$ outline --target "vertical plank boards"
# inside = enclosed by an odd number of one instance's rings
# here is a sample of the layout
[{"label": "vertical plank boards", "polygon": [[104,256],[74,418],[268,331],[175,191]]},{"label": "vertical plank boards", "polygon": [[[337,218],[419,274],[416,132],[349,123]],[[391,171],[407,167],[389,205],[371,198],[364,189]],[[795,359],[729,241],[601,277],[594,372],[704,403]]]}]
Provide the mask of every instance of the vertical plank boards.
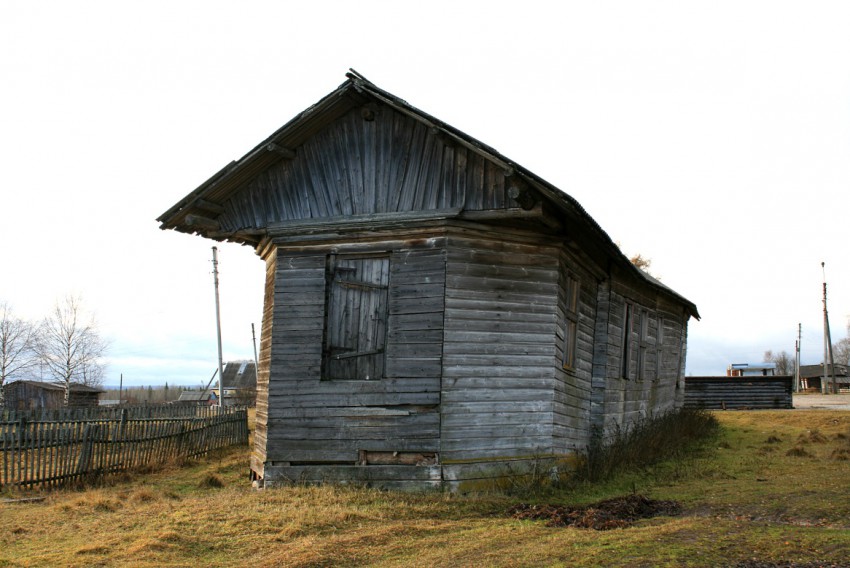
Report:
[{"label": "vertical plank boards", "polygon": [[[148,416],[126,420],[125,408],[120,415],[108,409],[68,410],[52,415],[46,412],[28,414],[30,418],[23,416],[13,422],[6,420],[0,423],[0,485],[47,489],[127,470],[140,465],[158,465],[177,457],[204,455],[213,449],[247,441],[247,412],[243,409],[232,408],[224,411],[199,411],[208,418],[195,419],[178,406],[154,410],[147,408],[135,414]],[[180,436],[188,423],[200,432],[199,444],[183,445]]]},{"label": "vertical plank boards", "polygon": [[317,132],[300,145],[293,159],[280,160],[261,172],[224,203],[224,212],[217,218],[223,231],[263,226],[281,221],[379,213],[417,211],[461,207],[471,210],[501,209],[510,206],[505,193],[507,172],[481,155],[447,141],[425,124],[386,107],[380,107],[372,120],[364,120],[359,106]]}]

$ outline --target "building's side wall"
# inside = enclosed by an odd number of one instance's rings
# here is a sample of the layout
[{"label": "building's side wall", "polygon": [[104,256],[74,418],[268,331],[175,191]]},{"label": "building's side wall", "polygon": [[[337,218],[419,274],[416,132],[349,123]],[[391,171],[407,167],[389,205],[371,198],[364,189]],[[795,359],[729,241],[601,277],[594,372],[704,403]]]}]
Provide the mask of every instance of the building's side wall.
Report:
[{"label": "building's side wall", "polygon": [[[17,381],[4,384],[5,402],[5,408],[16,410],[55,409],[64,407],[64,389],[47,384],[47,388],[24,381]],[[92,406],[97,406],[97,393],[92,393],[94,400]],[[87,404],[80,404],[77,406],[84,406]]]},{"label": "building's side wall", "polygon": [[[592,422],[597,427],[608,429],[616,425],[626,427],[638,420],[683,406],[684,388],[685,351],[688,317],[681,306],[652,291],[649,287],[615,279],[605,285],[600,285],[598,297],[600,309],[607,310],[597,323],[597,361],[594,367],[593,391],[594,411]],[[631,314],[627,318],[627,306],[631,306]],[[624,347],[627,340],[631,348]]]},{"label": "building's side wall", "polygon": [[552,366],[556,356],[556,309],[558,297],[558,249],[548,244],[512,242],[509,234],[503,232],[500,236],[481,234],[456,234],[449,239],[447,267],[442,397],[441,451],[445,484],[452,489],[472,489],[485,487],[497,476],[521,472],[529,462],[553,455],[555,377]]},{"label": "building's side wall", "polygon": [[266,447],[268,436],[269,399],[269,382],[271,367],[272,344],[274,316],[275,297],[274,293],[277,262],[277,250],[273,249],[266,258],[266,273],[260,347],[256,384],[256,412],[255,429],[253,437],[254,446],[251,458],[251,468],[255,475],[263,478],[266,459]]},{"label": "building's side wall", "polygon": [[[555,359],[554,364],[555,383],[554,432],[555,452],[566,453],[585,447],[589,439],[591,423],[592,382],[595,340],[595,328],[597,320],[597,280],[580,259],[563,248],[559,257],[559,269]],[[575,365],[565,368],[564,359],[567,301],[566,293],[568,277],[579,284]]]},{"label": "building's side wall", "polygon": [[[445,249],[439,239],[423,239],[416,243],[378,242],[356,245],[342,245],[313,252],[292,252],[278,248],[274,282],[273,313],[269,367],[267,413],[264,446],[254,453],[263,460],[262,475],[266,484],[288,481],[320,482],[331,479],[395,486],[415,480],[418,484],[439,486],[439,416],[443,298],[445,283]],[[325,380],[322,375],[323,337],[326,324],[326,265],[330,250],[340,254],[390,252],[389,298],[384,373],[382,378],[371,380]],[[264,382],[261,362],[260,393]],[[264,396],[260,394],[258,404],[262,406]]]}]

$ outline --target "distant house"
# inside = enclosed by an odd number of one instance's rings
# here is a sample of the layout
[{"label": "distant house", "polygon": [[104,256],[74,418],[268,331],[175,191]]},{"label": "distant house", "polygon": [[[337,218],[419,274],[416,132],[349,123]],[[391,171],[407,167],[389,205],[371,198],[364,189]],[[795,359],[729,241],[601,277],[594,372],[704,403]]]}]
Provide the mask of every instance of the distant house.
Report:
[{"label": "distant house", "polygon": [[[53,409],[64,407],[65,387],[61,384],[28,380],[15,380],[3,385],[6,408],[18,410]],[[76,383],[70,385],[69,407],[90,407],[99,406],[98,397],[104,390]]]},{"label": "distant house", "polygon": [[[635,266],[574,198],[477,140],[351,72],[345,83],[275,132],[240,159],[229,164],[159,217],[162,228],[250,245],[265,262],[266,276],[252,472],[258,484],[273,485],[291,480],[356,482],[387,487],[474,489],[540,466],[540,459],[568,459],[589,443],[596,428],[610,428],[683,405],[688,320],[700,317],[694,304]],[[653,222],[653,204],[646,204],[646,223]]]},{"label": "distant house", "polygon": [[743,377],[766,376],[776,376],[776,365],[773,363],[760,363],[756,364],[742,363],[729,365],[726,376],[731,377]]},{"label": "distant house", "polygon": [[[224,406],[231,406],[236,405],[243,406],[252,406],[256,405],[257,383],[256,364],[249,360],[227,362],[224,368]],[[216,386],[212,391],[215,397],[219,397],[219,390]]]},{"label": "distant house", "polygon": [[[824,364],[818,364],[816,365],[800,365],[800,388],[803,390],[823,391]],[[841,390],[850,389],[850,373],[847,365],[834,364],[834,373],[830,372],[829,380],[833,380],[833,375],[836,383]]]}]

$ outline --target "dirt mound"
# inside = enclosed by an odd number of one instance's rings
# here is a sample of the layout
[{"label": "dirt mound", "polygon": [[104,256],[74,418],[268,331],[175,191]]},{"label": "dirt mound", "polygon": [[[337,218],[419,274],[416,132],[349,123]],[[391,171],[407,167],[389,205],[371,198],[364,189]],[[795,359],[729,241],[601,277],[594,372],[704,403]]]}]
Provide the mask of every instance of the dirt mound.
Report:
[{"label": "dirt mound", "polygon": [[641,495],[630,495],[610,499],[582,507],[555,505],[538,505],[520,504],[510,508],[507,512],[509,516],[518,519],[545,520],[547,526],[570,526],[580,528],[591,528],[597,530],[607,530],[631,526],[636,520],[662,515],[676,515],[682,510],[678,502],[653,500]]}]

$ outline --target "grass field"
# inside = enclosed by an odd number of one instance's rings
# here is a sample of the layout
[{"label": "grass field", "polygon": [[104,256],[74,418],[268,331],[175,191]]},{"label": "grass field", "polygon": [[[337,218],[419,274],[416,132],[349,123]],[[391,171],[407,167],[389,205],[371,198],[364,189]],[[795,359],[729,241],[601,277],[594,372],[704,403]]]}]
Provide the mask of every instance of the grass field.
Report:
[{"label": "grass field", "polygon": [[[107,487],[78,491],[57,491],[36,502],[0,503],[0,566],[546,566],[850,566],[850,411],[794,411],[718,412],[723,429],[720,437],[684,458],[622,474],[601,485],[583,484],[547,492],[510,495],[413,495],[357,488],[299,487],[254,491],[248,480],[247,450],[235,450],[185,467],[129,476]],[[505,512],[518,503],[582,504],[633,493],[680,502],[682,514],[638,521],[634,526],[605,531],[547,526],[541,521],[515,520]],[[1,498],[26,497],[6,493]]]}]

